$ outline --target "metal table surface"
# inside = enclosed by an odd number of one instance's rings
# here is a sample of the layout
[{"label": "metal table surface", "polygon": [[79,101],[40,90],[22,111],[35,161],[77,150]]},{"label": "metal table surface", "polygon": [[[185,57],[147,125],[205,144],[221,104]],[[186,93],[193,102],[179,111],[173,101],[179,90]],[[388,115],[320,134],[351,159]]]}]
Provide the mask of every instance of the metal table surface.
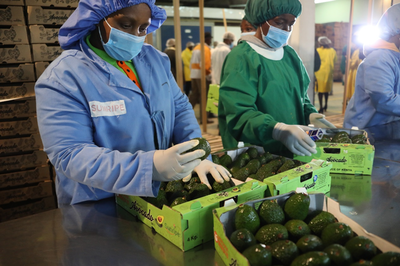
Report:
[{"label": "metal table surface", "polygon": [[[157,234],[153,234],[152,230],[115,204],[113,198],[105,200],[69,206],[6,222],[0,224],[0,265],[38,265],[42,266],[51,265],[196,265],[223,265],[222,260],[214,249],[214,243],[210,241],[187,252],[183,252],[163,237]],[[400,246],[400,168],[400,131],[396,125],[391,125],[372,131],[368,131],[371,141],[376,148],[373,171],[371,176],[333,176],[332,182],[331,197],[340,203],[342,212],[365,228],[369,232],[387,240],[395,245]]]}]

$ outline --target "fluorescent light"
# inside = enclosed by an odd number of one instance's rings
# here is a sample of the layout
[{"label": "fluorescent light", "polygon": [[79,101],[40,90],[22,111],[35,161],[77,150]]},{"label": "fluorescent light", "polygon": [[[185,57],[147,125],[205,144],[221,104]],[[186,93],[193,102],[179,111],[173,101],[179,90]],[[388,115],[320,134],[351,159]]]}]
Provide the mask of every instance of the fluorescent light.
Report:
[{"label": "fluorescent light", "polygon": [[367,25],[358,30],[354,35],[355,35],[356,40],[352,41],[354,42],[364,44],[369,44],[373,43],[379,39],[379,29],[375,26]]},{"label": "fluorescent light", "polygon": [[333,0],[315,0],[315,4],[317,4],[321,3],[335,1]]}]

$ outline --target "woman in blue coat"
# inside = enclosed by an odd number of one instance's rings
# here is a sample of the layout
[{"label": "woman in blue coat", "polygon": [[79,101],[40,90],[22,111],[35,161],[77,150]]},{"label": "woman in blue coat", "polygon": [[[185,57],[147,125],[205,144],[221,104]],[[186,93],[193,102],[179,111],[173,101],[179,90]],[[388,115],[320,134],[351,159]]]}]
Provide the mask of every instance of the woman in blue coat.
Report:
[{"label": "woman in blue coat", "polygon": [[166,55],[159,52],[150,45],[144,44],[145,36],[159,28],[166,18],[166,11],[154,5],[155,0],[81,0],[78,7],[61,28],[59,32],[59,42],[64,51],[60,57],[54,60],[38,80],[35,87],[39,128],[45,150],[56,171],[56,187],[59,204],[72,204],[111,197],[116,193],[122,194],[153,197],[157,195],[161,181],[179,180],[191,175],[192,171],[196,171],[202,181],[208,185],[206,174],[210,172],[219,183],[229,179],[229,174],[226,169],[207,160],[200,161],[199,157],[205,154],[202,150],[181,154],[198,144],[197,140],[189,141],[202,135],[190,103],[177,85],[170,71],[170,63]]}]

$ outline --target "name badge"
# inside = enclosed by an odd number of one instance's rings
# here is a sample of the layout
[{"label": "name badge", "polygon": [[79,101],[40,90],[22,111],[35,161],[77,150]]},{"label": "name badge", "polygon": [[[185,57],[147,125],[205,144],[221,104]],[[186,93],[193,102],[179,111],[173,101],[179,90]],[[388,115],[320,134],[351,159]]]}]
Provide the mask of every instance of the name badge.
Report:
[{"label": "name badge", "polygon": [[124,100],[120,100],[118,101],[113,101],[105,102],[93,101],[89,102],[92,117],[109,116],[116,116],[126,114],[126,109]]}]

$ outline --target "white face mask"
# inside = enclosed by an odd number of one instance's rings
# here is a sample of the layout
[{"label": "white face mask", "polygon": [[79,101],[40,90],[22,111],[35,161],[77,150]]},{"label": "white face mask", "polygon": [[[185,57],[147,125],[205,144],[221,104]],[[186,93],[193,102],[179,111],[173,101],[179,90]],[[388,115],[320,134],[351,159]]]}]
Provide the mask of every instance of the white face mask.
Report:
[{"label": "white face mask", "polygon": [[255,35],[256,32],[243,32],[242,34],[241,32],[241,37],[246,36],[250,36]]}]

